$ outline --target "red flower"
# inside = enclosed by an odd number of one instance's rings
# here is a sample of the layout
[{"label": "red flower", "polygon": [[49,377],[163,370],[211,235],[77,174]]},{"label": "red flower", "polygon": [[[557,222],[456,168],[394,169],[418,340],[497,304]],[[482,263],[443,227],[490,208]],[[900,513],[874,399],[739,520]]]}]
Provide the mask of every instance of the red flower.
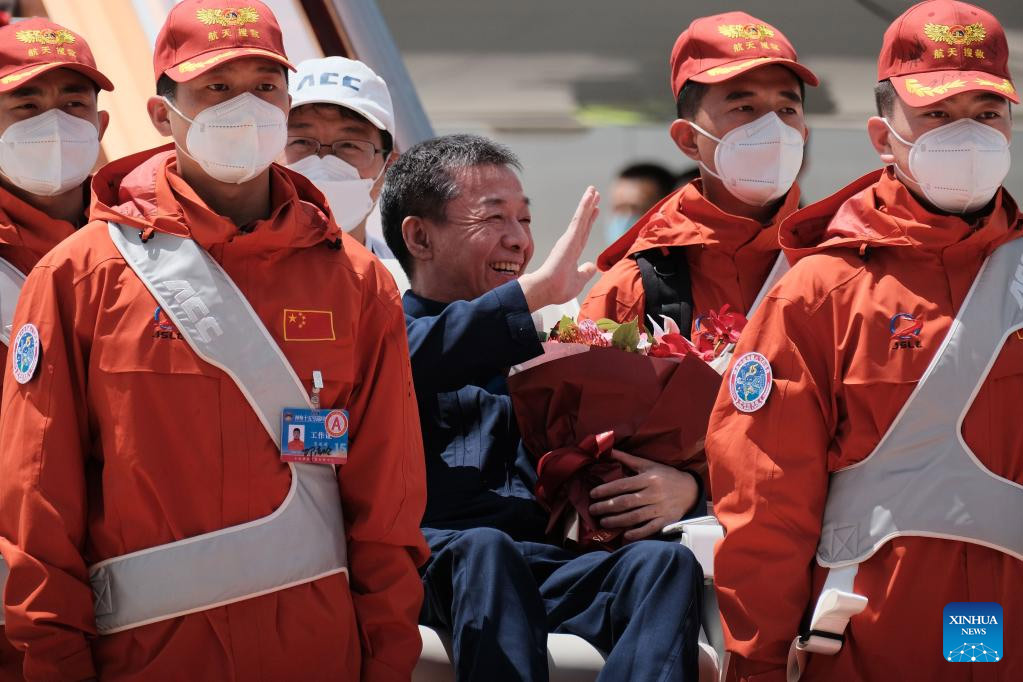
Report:
[{"label": "red flower", "polygon": [[650,347],[648,354],[654,357],[683,357],[692,354],[707,362],[713,361],[715,355],[714,350],[701,343],[694,344],[680,334],[668,333],[660,337],[657,342]]},{"label": "red flower", "polygon": [[729,304],[724,304],[719,311],[712,311],[698,318],[697,323],[698,333],[696,346],[703,351],[709,351],[713,353],[711,359],[727,346],[738,342],[741,332],[747,323],[746,317],[736,312],[728,312]]}]

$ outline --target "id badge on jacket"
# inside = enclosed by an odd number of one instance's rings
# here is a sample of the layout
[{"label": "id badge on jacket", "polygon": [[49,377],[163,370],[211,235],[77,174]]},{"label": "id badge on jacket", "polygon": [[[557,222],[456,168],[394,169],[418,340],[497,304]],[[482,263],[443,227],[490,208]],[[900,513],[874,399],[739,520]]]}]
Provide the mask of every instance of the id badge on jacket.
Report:
[{"label": "id badge on jacket", "polygon": [[329,409],[284,408],[282,413],[280,453],[282,461],[342,465],[347,462],[348,448],[349,413],[343,409]]}]

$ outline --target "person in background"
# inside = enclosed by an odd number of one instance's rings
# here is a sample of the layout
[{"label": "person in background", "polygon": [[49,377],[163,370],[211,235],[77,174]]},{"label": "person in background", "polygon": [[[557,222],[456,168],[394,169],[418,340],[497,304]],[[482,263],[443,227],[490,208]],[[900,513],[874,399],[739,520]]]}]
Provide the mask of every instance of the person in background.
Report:
[{"label": "person in background", "polygon": [[366,220],[376,203],[383,184],[386,170],[398,156],[394,150],[395,120],[392,102],[386,83],[364,63],[339,56],[301,61],[289,79],[289,92],[292,99],[288,122],[288,140],[283,159],[288,168],[304,175],[323,193],[339,226],[378,258],[393,259],[393,255],[384,241],[366,233]]},{"label": "person in background", "polygon": [[[525,273],[534,249],[529,205],[516,172],[520,164],[509,150],[477,135],[449,135],[409,148],[390,170],[381,203],[386,238],[411,279],[412,287],[403,298],[427,467],[427,507],[422,524],[433,554],[423,573],[426,596],[420,622],[452,632],[457,680],[547,680],[547,633],[575,633],[608,654],[601,680],[695,680],[703,571],[689,550],[673,541],[635,541],[614,552],[597,551],[578,554],[545,542],[546,512],[535,499],[535,461],[522,445],[506,380],[508,368],[543,353],[530,314],[546,305],[562,303],[578,294],[595,270],[592,263],[577,263],[597,214],[598,195],[592,187],[585,193],[572,223],[536,272]],[[642,477],[654,489],[670,476],[679,477],[677,498],[661,500],[643,511],[643,522],[657,530],[694,509],[702,514],[705,504],[696,475],[655,464]],[[638,514],[622,518],[621,525],[636,525]],[[629,530],[629,542],[643,535]]]},{"label": "person in background", "polygon": [[652,207],[676,188],[676,177],[665,167],[656,163],[647,162],[631,164],[619,171],[610,191],[611,207],[610,217],[605,222],[605,242],[610,245],[623,235]]},{"label": "person in background", "polygon": [[[306,178],[273,163],[287,143],[287,61],[279,24],[268,6],[251,0],[241,8],[227,0],[185,0],[173,6],[156,40],[153,63],[156,95],[146,102],[151,123],[174,143],[109,163],[92,181],[91,222],[52,250],[31,270],[12,327],[18,360],[7,367],[0,427],[0,546],[11,570],[3,595],[8,637],[25,652],[24,675],[27,680],[408,680],[422,646],[416,622],[423,590],[417,569],[429,553],[418,524],[425,504],[425,472],[402,313],[395,288],[380,262],[337,226],[319,191]],[[349,456],[337,466],[283,461],[286,413],[297,409],[326,428],[326,410],[347,410]]]},{"label": "person in background", "polygon": [[[99,90],[114,90],[111,81],[98,70],[87,42],[78,34],[46,19],[34,18],[0,28],[0,296],[2,316],[0,323],[1,367],[6,368],[14,308],[25,276],[45,254],[85,223],[89,197],[88,178],[99,157],[101,139],[110,119],[108,113],[98,108]],[[22,680],[22,657],[0,633],[0,680]],[[7,373],[0,373],[1,386]]]},{"label": "person in background", "polygon": [[[782,222],[781,243],[794,263],[743,332],[713,412],[706,445],[717,516],[727,531],[715,554],[715,580],[729,660],[727,681],[784,682],[798,666],[805,680],[1023,680],[1023,549],[1020,520],[1023,503],[1023,423],[1018,414],[1023,390],[1023,332],[1012,327],[1023,319],[1022,213],[1002,183],[1010,168],[1011,104],[1020,102],[1009,72],[1010,53],[1004,30],[992,13],[962,1],[930,0],[907,9],[885,32],[877,65],[876,114],[865,123],[869,139],[884,166]],[[955,615],[977,626],[952,627]],[[996,631],[1003,645],[989,646]]]}]

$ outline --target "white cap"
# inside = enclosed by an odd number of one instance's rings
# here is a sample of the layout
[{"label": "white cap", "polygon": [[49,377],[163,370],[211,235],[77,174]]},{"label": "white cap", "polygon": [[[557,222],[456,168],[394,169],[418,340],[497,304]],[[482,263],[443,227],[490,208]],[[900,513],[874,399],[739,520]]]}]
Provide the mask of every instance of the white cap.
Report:
[{"label": "white cap", "polygon": [[390,95],[385,81],[362,62],[335,56],[302,61],[297,66],[297,71],[289,74],[289,92],[292,98],[291,109],[311,103],[335,104],[349,109],[363,116],[378,128],[395,136],[394,114]]}]

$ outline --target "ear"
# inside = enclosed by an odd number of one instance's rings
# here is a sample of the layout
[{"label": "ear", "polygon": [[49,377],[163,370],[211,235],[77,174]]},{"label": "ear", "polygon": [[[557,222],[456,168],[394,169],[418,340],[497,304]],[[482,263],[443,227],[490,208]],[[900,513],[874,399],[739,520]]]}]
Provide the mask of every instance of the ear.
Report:
[{"label": "ear", "polygon": [[154,126],[160,134],[166,137],[170,137],[173,135],[170,121],[170,109],[165,100],[161,97],[153,96],[147,102],[147,111]]},{"label": "ear", "polygon": [[669,129],[669,134],[672,139],[680,150],[691,159],[698,162],[700,161],[699,152],[696,142],[696,137],[699,133],[692,126],[689,121],[682,119],[676,119],[671,125]]},{"label": "ear", "polygon": [[429,227],[424,219],[418,216],[408,216],[403,221],[401,226],[402,236],[408,250],[413,259],[419,261],[428,261],[433,259],[433,244]]},{"label": "ear", "polygon": [[109,124],[110,118],[109,113],[105,111],[98,111],[98,137],[101,141]]},{"label": "ear", "polygon": [[886,164],[895,164],[895,158],[891,146],[891,132],[883,119],[877,116],[868,119],[867,126],[868,136],[873,146],[879,155],[882,163]]}]

